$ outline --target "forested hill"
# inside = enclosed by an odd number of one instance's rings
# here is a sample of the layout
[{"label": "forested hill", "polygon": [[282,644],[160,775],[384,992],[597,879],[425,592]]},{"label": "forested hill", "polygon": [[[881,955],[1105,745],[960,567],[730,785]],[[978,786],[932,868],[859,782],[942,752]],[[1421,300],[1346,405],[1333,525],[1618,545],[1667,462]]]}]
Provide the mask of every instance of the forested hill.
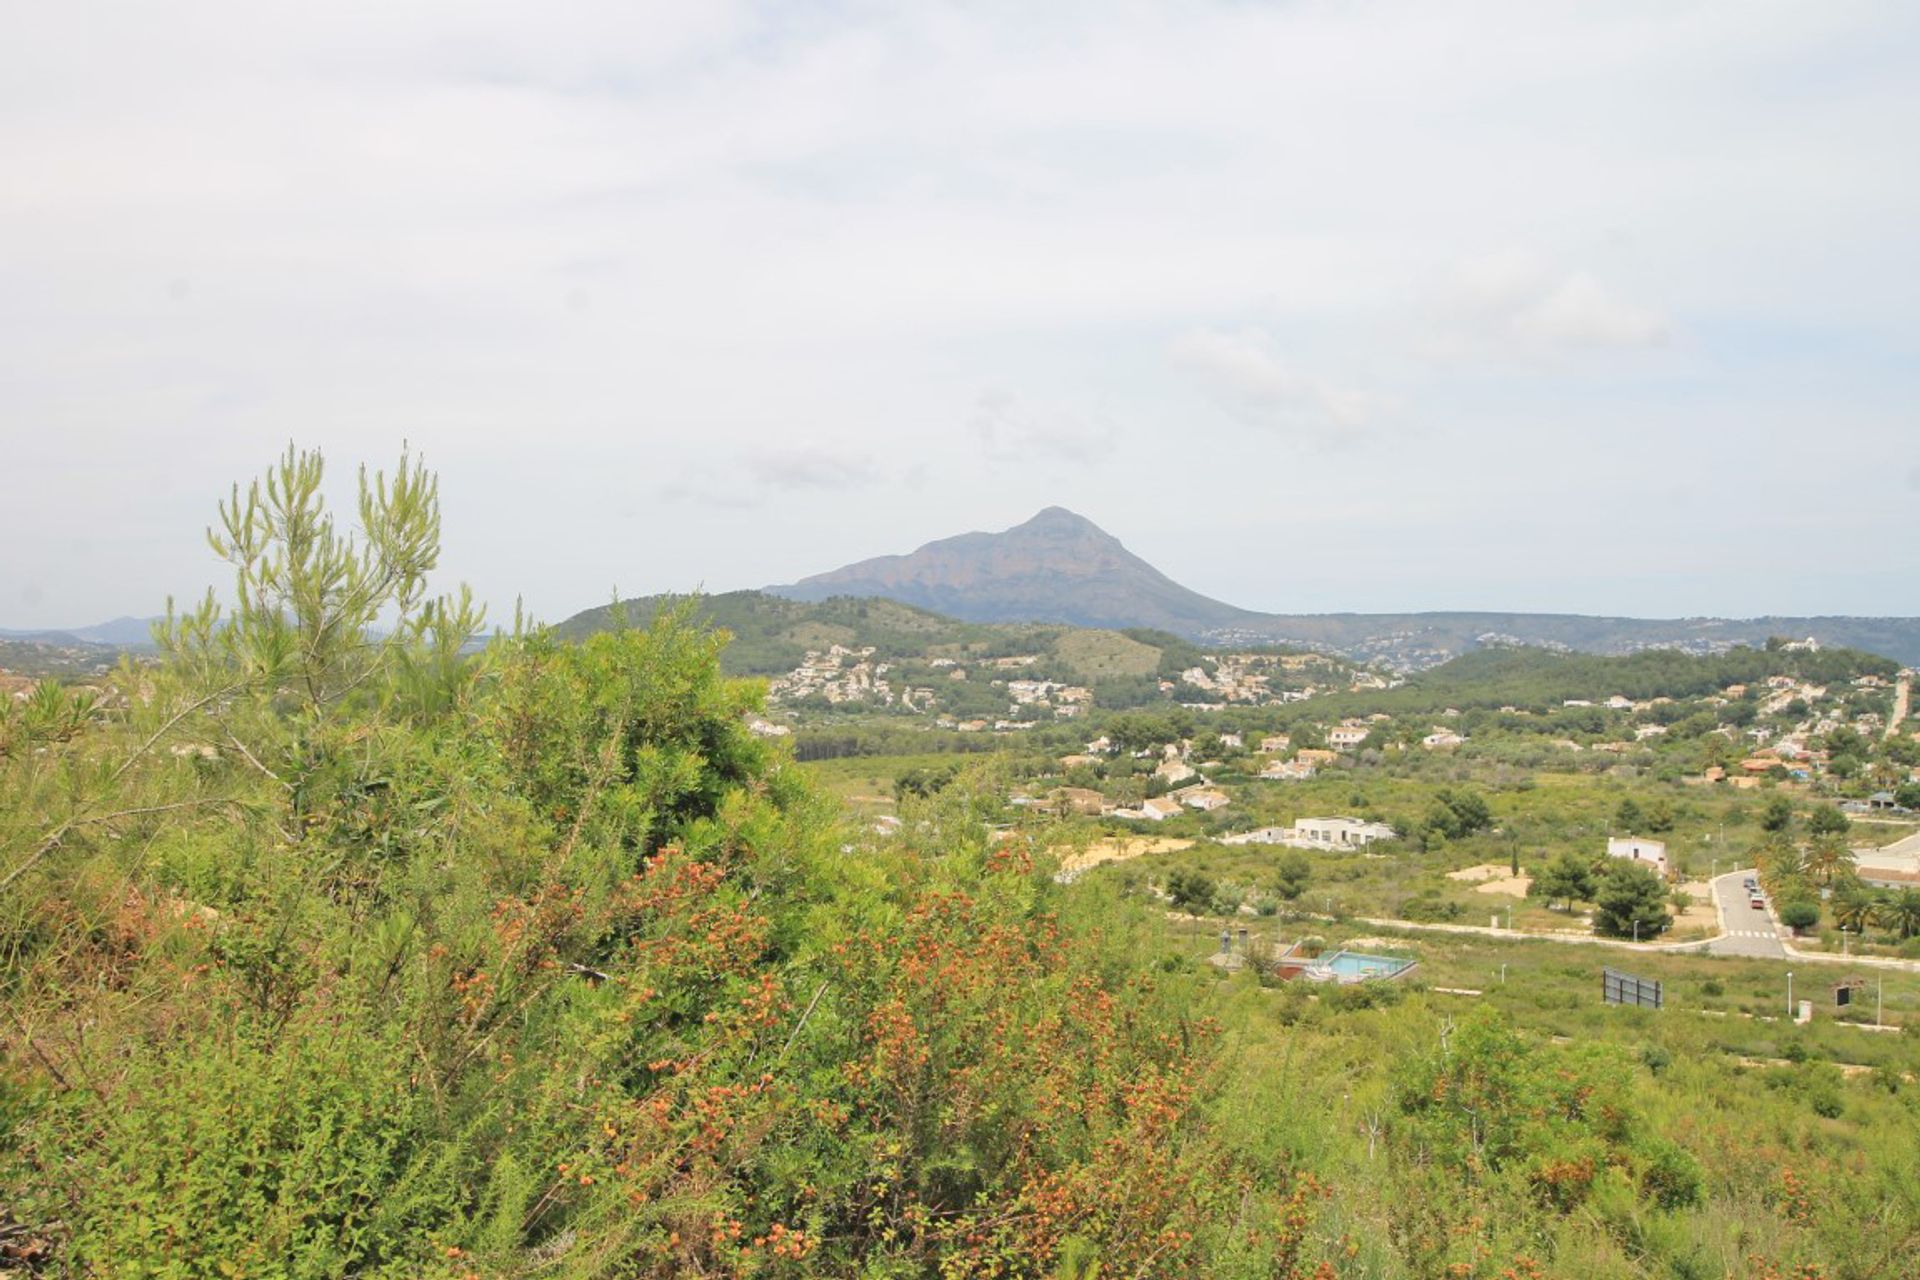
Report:
[{"label": "forested hill", "polygon": [[964,623],[918,607],[884,599],[837,597],[815,602],[794,601],[755,590],[687,598],[668,595],[635,598],[578,613],[558,625],[557,633],[570,640],[614,628],[623,615],[628,626],[646,628],[662,610],[690,602],[702,624],[723,629],[734,637],[721,658],[728,674],[767,675],[783,673],[799,665],[807,653],[839,645],[851,648],[873,647],[887,655],[918,654],[948,646],[979,646],[989,651],[1013,654],[1067,629],[1057,626]]},{"label": "forested hill", "polygon": [[[1698,655],[1669,650],[1650,650],[1627,655],[1569,654],[1534,648],[1489,649],[1467,654],[1411,677],[1400,688],[1366,695],[1366,708],[1391,713],[1437,711],[1448,706],[1463,710],[1513,707],[1534,711],[1554,709],[1569,701],[1601,701],[1616,694],[1639,702],[1655,698],[1688,699],[1715,694],[1735,685],[1758,686],[1772,676],[1787,676],[1816,685],[1845,685],[1865,675],[1890,680],[1899,664],[1877,655],[1849,649],[1810,650],[1741,647],[1720,654]],[[1321,714],[1341,710],[1337,699],[1320,706]]]},{"label": "forested hill", "polygon": [[1567,614],[1476,612],[1427,612],[1402,614],[1261,615],[1258,621],[1207,631],[1199,639],[1214,644],[1281,643],[1332,651],[1360,660],[1380,660],[1402,670],[1418,670],[1482,648],[1524,645],[1617,656],[1653,648],[1715,654],[1739,645],[1760,648],[1773,638],[1815,639],[1822,645],[1868,651],[1907,665],[1920,664],[1920,617],[1768,616],[1750,619],[1695,618],[1653,619]]}]

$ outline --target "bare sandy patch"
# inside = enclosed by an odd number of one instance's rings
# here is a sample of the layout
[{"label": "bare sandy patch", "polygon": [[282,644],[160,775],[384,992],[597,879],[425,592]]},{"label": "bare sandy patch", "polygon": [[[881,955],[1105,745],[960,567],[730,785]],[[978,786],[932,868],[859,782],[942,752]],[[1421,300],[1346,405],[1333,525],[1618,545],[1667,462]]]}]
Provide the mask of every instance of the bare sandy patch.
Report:
[{"label": "bare sandy patch", "polygon": [[1095,842],[1082,849],[1063,855],[1061,862],[1061,872],[1076,875],[1103,863],[1127,860],[1149,854],[1180,851],[1193,846],[1194,841],[1180,838],[1135,836],[1131,837],[1108,837]]},{"label": "bare sandy patch", "polygon": [[1515,876],[1511,874],[1510,866],[1503,864],[1481,864],[1447,873],[1449,879],[1466,882],[1477,882],[1475,891],[1490,894],[1501,894],[1518,898],[1526,898],[1531,879],[1527,875]]},{"label": "bare sandy patch", "polygon": [[1711,889],[1705,882],[1694,881],[1681,884],[1680,889],[1690,895],[1692,901],[1685,911],[1675,912],[1675,919],[1671,932],[1677,933],[1695,928],[1705,934],[1717,933],[1719,929],[1719,915],[1711,897]]}]

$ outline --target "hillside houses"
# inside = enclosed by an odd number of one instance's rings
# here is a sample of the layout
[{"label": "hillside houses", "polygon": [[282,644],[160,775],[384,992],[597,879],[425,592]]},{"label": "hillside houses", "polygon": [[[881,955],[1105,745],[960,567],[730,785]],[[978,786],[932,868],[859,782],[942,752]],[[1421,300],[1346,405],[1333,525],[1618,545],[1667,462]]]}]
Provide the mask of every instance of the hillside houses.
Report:
[{"label": "hillside houses", "polygon": [[1187,807],[1202,812],[1209,812],[1226,806],[1231,802],[1226,793],[1216,788],[1202,785],[1185,788],[1169,794],[1169,798],[1174,798]]},{"label": "hillside houses", "polygon": [[[858,703],[893,704],[894,695],[890,682],[885,678],[889,665],[872,661],[876,650],[871,646],[854,649],[835,644],[824,652],[808,651],[799,667],[769,683],[769,698],[773,703],[790,702],[816,697],[835,705]],[[930,702],[931,690],[923,691]]]},{"label": "hillside houses", "polygon": [[1313,778],[1318,770],[1312,762],[1296,761],[1274,760],[1268,762],[1261,770],[1258,776],[1262,779],[1284,781],[1303,781]]},{"label": "hillside houses", "polygon": [[1343,723],[1330,729],[1327,734],[1328,746],[1338,751],[1353,751],[1363,743],[1371,732],[1371,728],[1366,724]]},{"label": "hillside houses", "polygon": [[1154,777],[1170,785],[1177,785],[1199,776],[1191,766],[1176,758],[1169,758],[1162,761],[1154,770]]}]

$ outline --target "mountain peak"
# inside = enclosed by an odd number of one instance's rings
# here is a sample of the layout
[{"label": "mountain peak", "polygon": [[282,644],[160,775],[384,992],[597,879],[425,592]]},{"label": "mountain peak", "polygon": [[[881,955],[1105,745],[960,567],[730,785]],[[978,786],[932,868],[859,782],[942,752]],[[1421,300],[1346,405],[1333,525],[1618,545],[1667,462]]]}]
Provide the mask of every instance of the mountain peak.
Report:
[{"label": "mountain peak", "polygon": [[1056,505],[1050,505],[1043,508],[1027,521],[1025,525],[1051,524],[1055,523],[1098,528],[1092,521],[1064,507]]},{"label": "mountain peak", "polygon": [[1090,520],[1061,506],[1048,506],[1023,523],[997,533],[973,532],[928,543],[909,555],[882,556],[767,590],[797,600],[816,601],[839,595],[886,597],[971,621],[1039,621],[1098,627],[1150,626],[1191,634],[1246,618],[1247,612],[1187,590],[1163,575]]}]

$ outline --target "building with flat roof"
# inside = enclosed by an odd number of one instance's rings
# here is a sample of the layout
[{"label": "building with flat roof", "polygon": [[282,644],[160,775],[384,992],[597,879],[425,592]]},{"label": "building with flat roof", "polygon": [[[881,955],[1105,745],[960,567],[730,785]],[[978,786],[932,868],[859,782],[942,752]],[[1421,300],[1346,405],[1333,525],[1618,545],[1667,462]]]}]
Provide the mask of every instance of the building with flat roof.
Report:
[{"label": "building with flat roof", "polygon": [[1293,825],[1293,838],[1296,843],[1317,848],[1360,848],[1379,840],[1392,839],[1396,834],[1392,827],[1385,824],[1351,817],[1298,818]]},{"label": "building with flat roof", "polygon": [[1669,874],[1667,847],[1664,841],[1629,836],[1609,838],[1607,846],[1608,856],[1637,862],[1650,867],[1664,878]]}]

